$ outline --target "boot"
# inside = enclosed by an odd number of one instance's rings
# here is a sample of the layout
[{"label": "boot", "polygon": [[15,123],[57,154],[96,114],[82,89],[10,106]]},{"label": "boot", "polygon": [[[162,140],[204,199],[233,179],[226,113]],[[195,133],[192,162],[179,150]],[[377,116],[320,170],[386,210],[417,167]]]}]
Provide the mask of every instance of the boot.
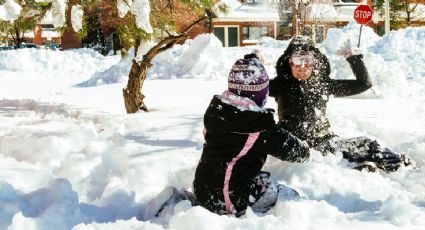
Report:
[{"label": "boot", "polygon": [[139,220],[146,221],[156,217],[160,217],[172,212],[175,205],[176,204],[183,200],[188,199],[185,193],[181,192],[175,187],[168,186],[162,191],[154,198],[140,211],[139,216]]}]

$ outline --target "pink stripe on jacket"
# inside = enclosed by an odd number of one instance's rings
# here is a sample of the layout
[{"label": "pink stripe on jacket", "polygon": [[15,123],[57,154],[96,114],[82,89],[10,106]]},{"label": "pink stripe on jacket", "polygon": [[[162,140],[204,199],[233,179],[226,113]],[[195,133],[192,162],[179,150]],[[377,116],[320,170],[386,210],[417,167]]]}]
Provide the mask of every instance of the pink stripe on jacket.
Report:
[{"label": "pink stripe on jacket", "polygon": [[260,133],[258,132],[254,132],[256,133],[250,133],[244,146],[239,154],[235,157],[232,160],[228,165],[226,170],[224,184],[223,191],[225,204],[226,206],[226,210],[230,212],[231,213],[235,214],[236,210],[235,211],[234,206],[232,203],[230,199],[229,189],[229,185],[234,165],[236,164],[239,159],[246,155],[249,150],[251,149],[255,142],[258,138]]}]

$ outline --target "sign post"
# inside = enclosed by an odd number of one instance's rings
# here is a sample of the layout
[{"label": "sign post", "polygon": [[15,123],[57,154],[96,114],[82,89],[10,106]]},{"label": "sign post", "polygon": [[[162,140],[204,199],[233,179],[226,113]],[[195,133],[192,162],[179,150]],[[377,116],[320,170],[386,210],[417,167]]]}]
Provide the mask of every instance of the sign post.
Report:
[{"label": "sign post", "polygon": [[361,24],[360,29],[359,37],[358,42],[358,47],[360,47],[360,41],[362,29],[363,25],[367,24],[371,21],[373,14],[373,10],[367,5],[359,5],[354,11],[354,17],[355,21],[359,24]]}]

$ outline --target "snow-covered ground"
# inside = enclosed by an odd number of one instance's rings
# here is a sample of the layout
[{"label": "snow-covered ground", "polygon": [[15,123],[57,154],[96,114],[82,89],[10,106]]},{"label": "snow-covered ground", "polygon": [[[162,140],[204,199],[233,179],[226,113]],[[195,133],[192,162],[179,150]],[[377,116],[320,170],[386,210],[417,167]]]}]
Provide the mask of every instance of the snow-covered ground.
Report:
[{"label": "snow-covered ground", "polygon": [[[270,157],[265,167],[275,179],[296,189],[301,193],[303,199],[295,201],[280,200],[267,214],[257,214],[249,210],[243,217],[217,216],[200,207],[191,207],[187,201],[179,203],[171,215],[145,222],[136,219],[139,211],[166,186],[191,189],[195,169],[202,150],[203,113],[213,95],[221,93],[227,86],[227,74],[234,61],[253,48],[222,48],[216,37],[204,35],[159,55],[156,59],[143,89],[150,112],[126,115],[121,90],[125,87],[131,60],[114,56],[104,57],[91,50],[56,51],[25,49],[0,52],[0,229],[251,229],[425,229],[425,70],[425,28],[410,28],[379,37],[367,28],[363,29],[361,47],[374,84],[373,89],[355,97],[330,100],[328,114],[336,134],[346,137],[366,135],[399,152],[405,152],[417,162],[417,168],[402,168],[393,173],[371,173],[352,170],[341,155],[320,156],[316,151],[309,162],[301,164],[282,162]],[[334,52],[348,38],[357,45],[358,26],[350,25],[342,30],[333,30],[319,47],[331,60],[333,78],[353,78],[348,63]],[[274,64],[289,42],[263,39],[260,48],[265,54],[268,73],[271,77],[275,75]],[[274,100],[269,100],[267,106],[276,107]]]}]

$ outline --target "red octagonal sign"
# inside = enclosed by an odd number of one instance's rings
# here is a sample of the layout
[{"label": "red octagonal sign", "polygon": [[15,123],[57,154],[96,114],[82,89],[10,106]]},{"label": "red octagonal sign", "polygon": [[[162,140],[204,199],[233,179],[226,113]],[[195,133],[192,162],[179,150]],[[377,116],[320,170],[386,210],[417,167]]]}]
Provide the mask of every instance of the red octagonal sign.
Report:
[{"label": "red octagonal sign", "polygon": [[359,5],[354,11],[354,18],[357,23],[360,24],[364,25],[368,23],[372,18],[373,14],[373,10],[367,5]]}]

